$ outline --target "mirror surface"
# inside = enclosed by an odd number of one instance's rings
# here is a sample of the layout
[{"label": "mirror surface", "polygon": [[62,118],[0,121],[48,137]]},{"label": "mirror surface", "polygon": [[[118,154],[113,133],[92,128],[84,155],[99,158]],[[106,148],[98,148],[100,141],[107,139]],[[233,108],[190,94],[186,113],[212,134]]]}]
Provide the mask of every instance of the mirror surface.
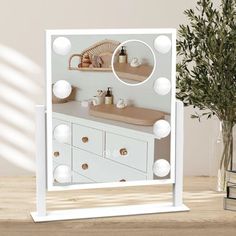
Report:
[{"label": "mirror surface", "polygon": [[[162,53],[156,50],[155,39],[159,36],[165,35],[172,43],[173,31],[163,32],[159,30],[144,33],[138,30],[110,32],[106,31],[70,31],[51,31],[47,42],[48,46],[47,71],[47,107],[48,111],[47,120],[47,159],[48,185],[49,189],[70,187],[75,188],[89,188],[89,186],[99,186],[103,187],[135,185],[158,181],[172,181],[174,170],[172,163],[175,155],[174,138],[174,99],[175,95],[174,88],[173,60],[171,56],[176,54],[171,50]],[[63,40],[55,41],[57,38],[62,39],[66,38],[64,47]],[[63,52],[58,53],[63,47]],[[68,49],[66,54],[64,48]]]}]

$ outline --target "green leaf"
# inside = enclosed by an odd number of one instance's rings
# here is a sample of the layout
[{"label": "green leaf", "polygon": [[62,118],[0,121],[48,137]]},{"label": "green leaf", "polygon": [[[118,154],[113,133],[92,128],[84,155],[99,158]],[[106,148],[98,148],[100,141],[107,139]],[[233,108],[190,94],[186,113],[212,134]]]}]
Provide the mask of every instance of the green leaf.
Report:
[{"label": "green leaf", "polygon": [[176,97],[183,101],[185,106],[193,105],[201,111],[210,110],[210,112],[203,112],[200,114],[195,114],[190,117],[199,119],[203,116],[207,116],[208,119],[215,115],[220,119],[230,120],[236,123],[236,0],[221,0],[220,7],[214,5],[214,0],[197,0],[196,9],[188,9],[184,11],[189,21],[189,25],[180,25],[178,33],[177,46],[177,53],[180,57],[180,61],[177,65],[177,77],[176,82],[177,92]]}]

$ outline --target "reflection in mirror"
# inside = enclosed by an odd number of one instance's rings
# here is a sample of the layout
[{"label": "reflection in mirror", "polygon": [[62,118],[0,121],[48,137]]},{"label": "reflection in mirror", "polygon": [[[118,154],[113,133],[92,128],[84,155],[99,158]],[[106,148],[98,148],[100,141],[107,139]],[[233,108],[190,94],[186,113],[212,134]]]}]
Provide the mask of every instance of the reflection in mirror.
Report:
[{"label": "reflection in mirror", "polygon": [[154,181],[171,181],[174,174],[173,160],[175,149],[175,142],[172,128],[173,124],[172,83],[172,53],[162,54],[171,49],[171,45],[161,52],[154,49],[163,47],[163,43],[159,36],[165,36],[171,38],[171,33],[129,34],[88,34],[77,33],[73,34],[63,33],[59,35],[52,34],[49,42],[51,57],[48,62],[51,74],[47,79],[50,97],[51,117],[47,115],[47,133],[48,137],[47,154],[48,184],[49,188],[89,188],[100,185],[105,186],[112,185],[123,186],[130,183],[134,183]]},{"label": "reflection in mirror", "polygon": [[117,78],[123,82],[129,85],[137,85],[142,83],[146,81],[150,78],[152,73],[154,69],[155,61],[155,56],[150,46],[143,42],[139,40],[128,40],[120,45],[115,51],[113,55],[112,61],[113,65],[112,64],[113,72]]},{"label": "reflection in mirror", "polygon": [[91,71],[111,71],[111,61],[112,55],[117,46],[120,44],[119,41],[106,39],[102,39],[95,42],[91,45],[87,46],[87,47],[80,50],[80,52],[77,52],[71,55],[69,59],[69,70]]}]

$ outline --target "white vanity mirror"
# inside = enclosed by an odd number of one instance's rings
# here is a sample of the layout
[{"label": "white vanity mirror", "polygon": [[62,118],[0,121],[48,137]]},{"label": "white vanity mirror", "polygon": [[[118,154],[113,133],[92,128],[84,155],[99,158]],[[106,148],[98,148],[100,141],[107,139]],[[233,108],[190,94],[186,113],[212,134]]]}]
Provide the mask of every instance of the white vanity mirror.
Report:
[{"label": "white vanity mirror", "polygon": [[[47,185],[49,190],[54,190],[111,187],[173,183],[175,179],[175,31],[171,29],[123,30],[47,30],[47,134]],[[122,72],[124,66],[128,67]]]},{"label": "white vanity mirror", "polygon": [[[46,34],[46,106],[40,105],[36,107],[36,159],[37,163],[36,176],[37,211],[31,213],[35,222],[71,219],[143,214],[162,212],[173,212],[190,210],[182,203],[183,177],[183,104],[175,100],[175,52],[176,31],[172,29],[95,29],[91,30],[49,30]],[[127,83],[126,79],[117,77],[114,64],[122,50],[122,46],[126,46],[130,56],[133,50],[129,48],[129,43],[139,45],[138,50],[143,46],[146,53],[142,54],[142,58],[152,58],[147,62],[152,68],[146,80],[136,83]],[[76,198],[81,193],[81,189],[86,189],[87,196],[95,201],[98,207],[78,208],[55,211],[47,211],[46,202],[47,191],[58,191],[72,190],[77,191]],[[162,202],[159,193],[163,193],[163,188],[158,185],[164,185],[164,189],[168,188],[174,194],[170,202]],[[109,195],[97,195],[97,191],[109,191]],[[150,187],[154,193],[149,199],[149,191]],[[125,63],[125,57],[120,57],[120,62]],[[144,185],[154,185],[149,187]]]}]

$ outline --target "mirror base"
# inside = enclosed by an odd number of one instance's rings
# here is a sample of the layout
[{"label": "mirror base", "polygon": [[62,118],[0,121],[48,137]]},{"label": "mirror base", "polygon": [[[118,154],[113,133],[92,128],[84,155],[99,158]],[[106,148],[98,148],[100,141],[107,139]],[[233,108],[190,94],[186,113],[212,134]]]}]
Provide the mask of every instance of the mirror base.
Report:
[{"label": "mirror base", "polygon": [[148,214],[161,213],[174,212],[189,211],[189,208],[183,204],[179,206],[174,206],[173,203],[164,203],[162,204],[153,204],[133,205],[123,206],[105,207],[93,208],[77,209],[69,210],[51,211],[44,215],[40,215],[36,212],[32,212],[31,215],[35,222],[42,222],[62,220],[81,219],[98,218],[103,217],[126,216],[131,215]]}]

